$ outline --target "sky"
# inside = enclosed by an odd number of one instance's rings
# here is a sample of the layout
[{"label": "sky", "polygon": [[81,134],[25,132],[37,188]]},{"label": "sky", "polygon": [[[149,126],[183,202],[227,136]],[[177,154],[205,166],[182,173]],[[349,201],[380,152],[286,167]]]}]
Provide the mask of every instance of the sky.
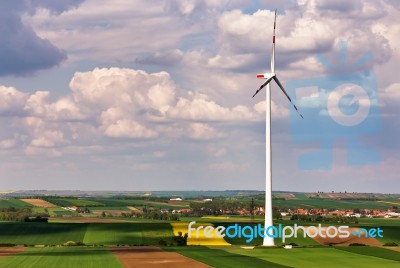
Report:
[{"label": "sky", "polygon": [[276,73],[305,118],[300,119],[276,84],[272,84],[272,112],[273,190],[300,191],[334,191],[398,193],[400,188],[399,170],[400,129],[399,125],[400,83],[398,73],[400,58],[400,9],[397,1],[385,0],[362,1],[294,0],[290,1],[188,0],[181,1],[73,0],[58,1],[44,0],[17,0],[0,2],[0,124],[0,190],[23,189],[120,190],[144,191],[155,190],[263,190],[265,186],[265,90],[252,98],[255,91],[264,81],[255,78],[257,73],[269,72],[274,12],[277,8],[276,49]]}]

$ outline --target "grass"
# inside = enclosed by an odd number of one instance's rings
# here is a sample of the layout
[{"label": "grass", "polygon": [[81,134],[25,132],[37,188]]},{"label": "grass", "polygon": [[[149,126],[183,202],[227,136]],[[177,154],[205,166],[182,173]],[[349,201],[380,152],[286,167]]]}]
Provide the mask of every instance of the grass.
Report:
[{"label": "grass", "polygon": [[48,201],[59,206],[66,207],[76,206],[78,207],[97,206],[104,206],[104,204],[100,202],[98,202],[94,200],[84,199],[64,198],[48,198],[47,201]]},{"label": "grass", "polygon": [[101,248],[64,247],[59,248],[51,247],[46,248],[30,248],[23,252],[11,256],[0,258],[0,267],[12,267],[33,268],[52,267],[65,268],[76,267],[95,268],[100,267],[121,268],[123,267],[116,257],[109,250]]},{"label": "grass", "polygon": [[21,223],[12,222],[8,223],[0,223],[0,238],[1,243],[10,243],[20,245],[26,244],[29,245],[53,245],[62,244],[68,241],[82,242],[87,228],[87,224],[53,223]]},{"label": "grass", "polygon": [[[59,207],[53,207],[51,208],[47,208],[47,213],[51,216],[57,216],[68,215],[72,215],[75,214],[71,211],[65,210]],[[32,209],[33,213],[46,213],[46,209],[45,208],[37,207],[33,207]]]},{"label": "grass", "polygon": [[254,257],[236,254],[217,248],[213,248],[194,246],[188,247],[172,247],[164,248],[164,250],[173,251],[185,256],[196,260],[217,268],[225,268],[248,267],[251,265],[251,267],[257,268],[272,267],[270,268],[293,267],[289,266],[282,265],[272,262]]},{"label": "grass", "polygon": [[47,198],[48,201],[59,206],[66,207],[74,206],[83,207],[91,207],[92,210],[95,207],[99,207],[100,210],[103,207],[128,207],[126,206],[143,207],[148,206],[165,209],[173,209],[188,208],[188,202],[184,202],[177,204],[178,203],[170,204],[171,203],[153,201],[132,199],[103,199],[99,198],[93,199],[86,199],[64,198]]},{"label": "grass", "polygon": [[83,242],[90,245],[158,245],[161,239],[172,245],[174,241],[172,240],[173,232],[170,223],[153,223],[149,222],[143,223],[18,223],[14,222],[12,223],[0,223],[0,239],[1,243],[8,243],[20,245],[26,244],[29,245],[59,245],[68,241]]},{"label": "grass", "polygon": [[[303,232],[302,230],[299,230],[297,234],[297,238],[293,238],[295,237],[285,239],[285,242],[282,242],[282,239],[278,238],[274,239],[277,246],[281,246],[282,245],[291,243],[295,243],[300,246],[318,245],[318,243],[313,240],[314,239],[308,237],[304,237]],[[246,242],[247,238],[245,237],[240,237],[230,238],[226,236],[223,238],[229,243],[235,245],[261,245],[263,242],[263,238],[258,236],[259,237],[254,238],[251,242]],[[227,227],[229,226],[233,226],[235,224],[231,223],[216,223],[215,226],[220,225]],[[238,226],[253,226],[258,224],[250,223],[238,223]],[[262,228],[265,224],[261,224]]]},{"label": "grass", "polygon": [[387,219],[383,218],[363,218],[359,219],[359,226],[362,226],[367,228],[376,227],[380,227],[383,231],[383,238],[381,238],[377,237],[378,240],[384,243],[393,242],[394,242],[400,245],[400,218],[391,218]]},{"label": "grass", "polygon": [[298,200],[292,199],[285,200],[273,200],[272,202],[274,207],[281,208],[315,208],[338,209],[357,209],[355,208],[364,209],[387,209],[392,207],[391,204],[374,201],[366,200],[343,200],[321,199],[302,199]]},{"label": "grass", "polygon": [[298,193],[294,194],[297,199],[302,200],[308,200],[309,198],[306,194],[302,193]]},{"label": "grass", "polygon": [[169,223],[109,223],[105,224],[101,223],[93,223],[89,224],[83,240],[84,244],[99,245],[115,245],[119,244],[126,245],[158,245],[161,238],[169,244],[173,243],[172,238],[173,235],[172,228]]},{"label": "grass", "polygon": [[65,210],[54,210],[53,213],[57,216],[63,216],[67,215],[70,216],[74,214],[73,212]]},{"label": "grass", "polygon": [[363,246],[361,247],[354,246],[350,247],[336,247],[336,249],[345,251],[358,254],[377,257],[380,258],[392,260],[400,262],[400,252],[394,251],[389,249],[376,247],[367,247]]},{"label": "grass", "polygon": [[398,243],[396,244],[400,245],[400,226],[382,226],[381,228],[383,231],[383,238],[379,238],[377,239],[384,243],[393,242]]},{"label": "grass", "polygon": [[368,226],[370,225],[375,226],[396,226],[400,227],[400,218],[359,218],[359,225]]},{"label": "grass", "polygon": [[141,207],[150,206],[165,209],[172,209],[187,208],[187,202],[182,202],[182,205],[171,204],[163,202],[150,201],[146,200],[124,199],[96,199],[96,201],[101,203],[105,206],[113,207],[128,206]]},{"label": "grass", "polygon": [[106,206],[102,207],[87,207],[90,211],[103,210],[110,210],[125,211],[129,211],[127,212],[131,211],[130,209],[125,206],[119,206],[115,207],[109,206]]},{"label": "grass", "polygon": [[344,267],[363,267],[368,268],[383,267],[387,268],[394,267],[399,267],[399,262],[389,259],[385,259],[349,252],[331,247],[309,248],[296,248],[292,249],[274,248],[262,248],[251,250],[246,250],[235,247],[230,248],[228,247],[223,250],[225,250],[231,253],[244,255],[272,262],[290,266],[303,268],[314,267],[325,267],[329,268]]},{"label": "grass", "polygon": [[13,198],[9,199],[0,199],[0,208],[4,208],[13,207],[17,208],[28,207],[32,207],[32,205],[21,200]]}]

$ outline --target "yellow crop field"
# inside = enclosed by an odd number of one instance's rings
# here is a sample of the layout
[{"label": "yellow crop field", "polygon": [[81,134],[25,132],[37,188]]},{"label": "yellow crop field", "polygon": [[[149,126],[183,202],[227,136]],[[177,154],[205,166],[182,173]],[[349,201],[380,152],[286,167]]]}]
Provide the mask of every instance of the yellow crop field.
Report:
[{"label": "yellow crop field", "polygon": [[400,205],[400,203],[399,202],[395,202],[381,201],[377,201],[375,202],[389,204],[396,205]]},{"label": "yellow crop field", "polygon": [[[196,237],[196,231],[192,229],[190,236],[187,241],[187,245],[195,245],[218,246],[227,246],[231,245],[222,238],[221,238],[217,236],[216,237],[215,230],[209,233],[214,237],[210,238],[209,238],[204,235],[203,229],[200,229],[198,233],[200,237]],[[171,224],[173,228],[174,235],[179,235],[179,231],[183,235],[188,232],[188,227],[189,223],[182,223],[178,222],[180,223],[171,223]],[[192,228],[196,228],[200,226],[200,225],[205,227],[208,226],[213,226],[212,224],[208,223],[200,222],[202,223],[197,223],[193,225],[192,224]]]}]

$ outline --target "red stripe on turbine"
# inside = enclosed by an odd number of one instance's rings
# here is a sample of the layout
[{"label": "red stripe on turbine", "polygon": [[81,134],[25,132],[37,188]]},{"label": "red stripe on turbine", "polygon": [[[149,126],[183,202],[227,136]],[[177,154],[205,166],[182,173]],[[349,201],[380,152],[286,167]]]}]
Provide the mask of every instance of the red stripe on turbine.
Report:
[{"label": "red stripe on turbine", "polygon": [[275,43],[275,36],[273,36],[273,43]]},{"label": "red stripe on turbine", "polygon": [[257,78],[264,78],[264,75],[262,74],[257,74]]}]

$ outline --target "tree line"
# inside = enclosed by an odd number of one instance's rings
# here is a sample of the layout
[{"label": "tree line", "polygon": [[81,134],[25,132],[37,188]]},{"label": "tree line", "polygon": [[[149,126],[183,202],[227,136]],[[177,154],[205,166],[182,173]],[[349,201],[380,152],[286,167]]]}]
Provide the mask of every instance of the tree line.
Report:
[{"label": "tree line", "polygon": [[47,217],[49,217],[49,215],[45,213],[33,213],[32,209],[30,207],[16,208],[11,206],[7,208],[0,208],[0,221],[7,221],[28,222],[47,222]]}]

